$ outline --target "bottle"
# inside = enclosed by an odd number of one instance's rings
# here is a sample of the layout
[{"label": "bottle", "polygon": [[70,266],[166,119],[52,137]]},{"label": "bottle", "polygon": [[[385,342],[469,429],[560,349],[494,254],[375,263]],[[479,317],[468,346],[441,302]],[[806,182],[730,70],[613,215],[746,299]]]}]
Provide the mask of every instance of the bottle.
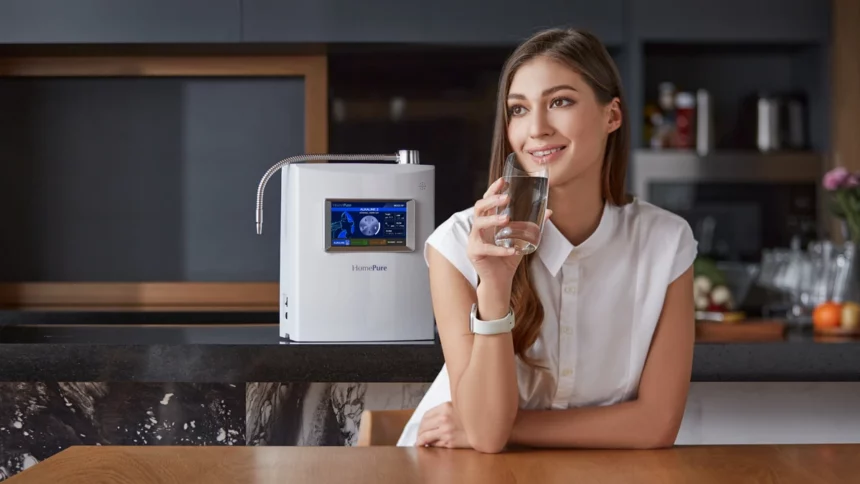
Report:
[{"label": "bottle", "polygon": [[710,93],[704,89],[698,89],[696,95],[696,133],[695,138],[696,150],[699,156],[704,156],[710,153],[714,148],[714,133],[713,124],[712,105]]},{"label": "bottle", "polygon": [[676,95],[675,104],[676,118],[675,123],[676,127],[675,148],[692,148],[694,143],[695,109],[696,103],[695,98],[692,93],[686,92],[680,92]]},{"label": "bottle", "polygon": [[757,105],[757,135],[756,140],[757,148],[762,152],[768,152],[780,149],[781,143],[779,129],[779,102],[776,97],[763,94],[758,98]]},{"label": "bottle", "polygon": [[676,88],[674,84],[670,82],[661,82],[658,86],[658,101],[659,113],[654,114],[655,124],[655,129],[652,136],[651,144],[652,148],[666,148],[674,146],[675,128],[675,104]]},{"label": "bottle", "polygon": [[663,113],[663,116],[671,120],[674,114],[676,92],[676,88],[674,84],[670,82],[661,82],[658,87],[658,104]]}]

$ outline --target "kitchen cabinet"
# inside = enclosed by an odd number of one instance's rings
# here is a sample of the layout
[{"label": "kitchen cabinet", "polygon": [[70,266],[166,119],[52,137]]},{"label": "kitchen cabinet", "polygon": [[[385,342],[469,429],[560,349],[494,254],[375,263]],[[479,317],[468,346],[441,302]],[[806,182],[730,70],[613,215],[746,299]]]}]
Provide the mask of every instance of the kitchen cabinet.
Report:
[{"label": "kitchen cabinet", "polygon": [[271,166],[292,154],[327,151],[326,57],[317,56],[170,56],[13,57],[5,59],[0,77],[0,189],[0,205],[18,209],[7,211],[0,237],[0,253],[16,255],[0,259],[0,308],[199,308],[218,309],[277,308],[280,176],[272,177],[264,194],[267,228],[263,236],[257,235],[251,210],[260,179]]},{"label": "kitchen cabinet", "polygon": [[367,0],[363,2],[348,0],[285,1],[271,0],[243,0],[243,40],[248,42],[408,42],[442,44],[515,44],[535,31],[548,27],[569,25],[591,30],[605,42],[612,44],[620,43],[622,38],[622,0],[609,0],[598,2],[583,0],[534,0],[526,6],[514,0],[498,0],[490,7],[477,1],[441,0],[433,2],[386,0]]},{"label": "kitchen cabinet", "polygon": [[241,0],[0,0],[0,44],[73,43],[215,43],[240,41],[241,13]]},{"label": "kitchen cabinet", "polygon": [[860,56],[857,51],[860,44],[860,31],[857,27],[860,23],[860,3],[855,0],[837,0],[834,4],[833,74],[832,86],[833,94],[833,128],[832,132],[833,150],[832,160],[834,164],[843,166],[852,171],[860,171],[860,136],[857,136],[857,127],[860,122]]},{"label": "kitchen cabinet", "polygon": [[495,44],[508,43],[515,45],[537,31],[552,27],[573,27],[591,31],[608,45],[619,45],[623,40],[623,0],[604,0],[599,2],[588,0],[535,0],[525,3],[518,0],[497,0],[491,4],[473,1],[453,0],[437,0],[430,14],[431,21],[430,36],[436,41],[450,43],[486,43]]},{"label": "kitchen cabinet", "polygon": [[636,37],[644,41],[664,42],[759,42],[812,43],[826,41],[829,35],[830,11],[830,2],[822,0],[651,0],[633,0],[629,3],[632,10],[632,24]]},{"label": "kitchen cabinet", "polygon": [[278,281],[280,176],[270,181],[265,194],[266,236],[255,234],[253,206],[260,177],[278,160],[305,151],[305,80],[297,77],[206,77],[148,77],[24,78],[0,80],[5,115],[0,118],[1,163],[8,178],[0,180],[0,205],[22,209],[7,211],[4,224],[8,232],[0,238],[0,253],[17,255],[0,259],[2,281],[74,282],[203,281]]},{"label": "kitchen cabinet", "polygon": [[242,28],[244,41],[249,42],[422,42],[430,40],[428,33],[428,13],[434,6],[428,2],[391,0],[365,0],[360,2],[351,0],[243,0]]},{"label": "kitchen cabinet", "polygon": [[526,4],[512,0],[498,0],[489,6],[474,0],[439,0],[435,2],[387,0],[197,0],[0,0],[0,44],[65,43],[197,43],[252,42],[363,42],[504,45],[515,44],[537,30],[555,26],[570,26],[590,30],[611,46],[621,45],[627,37],[649,42],[774,42],[812,43],[825,41],[829,36],[831,7],[829,2],[817,0],[606,0],[599,2],[588,0],[534,0]]}]

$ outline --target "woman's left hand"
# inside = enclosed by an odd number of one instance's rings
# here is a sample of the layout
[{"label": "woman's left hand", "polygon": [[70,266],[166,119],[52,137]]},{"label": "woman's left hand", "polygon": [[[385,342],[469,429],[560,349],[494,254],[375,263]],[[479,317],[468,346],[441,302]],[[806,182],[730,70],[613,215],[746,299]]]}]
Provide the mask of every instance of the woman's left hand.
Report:
[{"label": "woman's left hand", "polygon": [[427,446],[451,448],[471,448],[460,420],[451,402],[446,402],[429,410],[423,417],[419,427],[416,445],[420,447]]}]

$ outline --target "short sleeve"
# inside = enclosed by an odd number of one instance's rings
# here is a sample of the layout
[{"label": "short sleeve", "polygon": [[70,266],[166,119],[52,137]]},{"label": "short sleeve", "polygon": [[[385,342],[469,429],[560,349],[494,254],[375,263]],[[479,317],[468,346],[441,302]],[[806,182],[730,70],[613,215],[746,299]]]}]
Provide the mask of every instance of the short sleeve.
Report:
[{"label": "short sleeve", "polygon": [[695,239],[690,224],[684,221],[681,226],[676,253],[672,264],[671,281],[675,280],[679,277],[692,265],[696,258],[698,251],[698,243]]},{"label": "short sleeve", "polygon": [[427,250],[431,245],[459,270],[475,289],[478,284],[478,275],[467,255],[468,237],[471,230],[471,211],[462,211],[454,214],[439,226],[427,239],[424,246],[424,254],[425,262],[429,265]]}]

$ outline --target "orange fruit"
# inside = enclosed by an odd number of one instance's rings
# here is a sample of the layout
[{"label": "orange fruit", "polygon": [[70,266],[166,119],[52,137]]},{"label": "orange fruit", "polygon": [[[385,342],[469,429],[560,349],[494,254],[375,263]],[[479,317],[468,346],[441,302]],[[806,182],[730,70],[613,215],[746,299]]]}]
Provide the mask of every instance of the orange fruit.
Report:
[{"label": "orange fruit", "polygon": [[817,328],[830,328],[839,327],[841,322],[842,306],[840,303],[832,302],[825,302],[818,305],[813,312],[813,325]]}]

